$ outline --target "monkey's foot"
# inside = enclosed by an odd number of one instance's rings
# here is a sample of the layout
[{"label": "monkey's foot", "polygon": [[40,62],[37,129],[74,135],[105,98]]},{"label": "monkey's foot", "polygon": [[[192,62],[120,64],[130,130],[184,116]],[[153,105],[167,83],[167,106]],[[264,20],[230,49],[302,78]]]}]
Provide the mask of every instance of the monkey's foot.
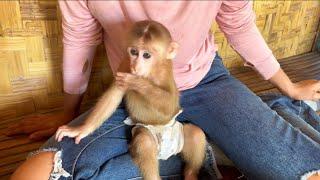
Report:
[{"label": "monkey's foot", "polygon": [[198,173],[194,173],[196,172],[192,170],[185,170],[184,175],[184,180],[198,180],[197,175],[198,177]]}]

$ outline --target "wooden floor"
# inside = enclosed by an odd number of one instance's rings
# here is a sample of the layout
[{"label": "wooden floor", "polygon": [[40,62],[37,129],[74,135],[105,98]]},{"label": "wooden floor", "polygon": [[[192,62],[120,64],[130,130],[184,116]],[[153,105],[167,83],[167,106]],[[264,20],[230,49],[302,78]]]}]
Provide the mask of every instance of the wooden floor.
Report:
[{"label": "wooden floor", "polygon": [[[31,142],[26,136],[8,137],[4,136],[3,133],[8,125],[15,122],[20,120],[22,117],[19,118],[0,121],[0,180],[8,179],[10,175],[14,170],[25,158],[28,153],[32,151],[37,149],[44,142]],[[285,72],[289,75],[291,79],[295,82],[300,80],[313,78],[320,79],[320,53],[310,53],[303,55],[280,60],[280,63]],[[271,84],[266,81],[264,81],[254,72],[248,68],[244,67],[242,68],[232,69],[230,70],[232,74],[243,82],[252,90],[257,93],[268,91],[277,91]]]}]

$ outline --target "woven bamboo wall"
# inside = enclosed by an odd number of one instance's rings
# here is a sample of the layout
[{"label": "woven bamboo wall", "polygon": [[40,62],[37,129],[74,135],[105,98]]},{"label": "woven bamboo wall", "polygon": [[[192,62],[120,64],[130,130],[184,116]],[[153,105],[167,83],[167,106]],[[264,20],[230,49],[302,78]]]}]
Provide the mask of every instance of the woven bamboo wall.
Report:
[{"label": "woven bamboo wall", "polygon": [[[0,119],[4,119],[14,117],[47,109],[62,107],[63,99],[61,69],[61,58],[62,50],[61,35],[62,33],[60,28],[61,18],[56,1],[21,0],[13,0],[3,1],[0,1]],[[257,16],[257,24],[263,35],[278,59],[308,52],[311,51],[318,28],[320,13],[320,5],[319,1],[273,1],[255,1],[254,6]],[[86,97],[86,104],[88,104],[99,95],[110,80],[111,76],[109,69],[106,62],[106,58],[103,47],[100,46],[95,59],[95,63]],[[212,29],[217,30],[215,34],[216,42],[219,46],[219,51],[224,59],[225,64],[229,67],[242,66],[241,58],[229,47],[227,41],[214,24]]]}]

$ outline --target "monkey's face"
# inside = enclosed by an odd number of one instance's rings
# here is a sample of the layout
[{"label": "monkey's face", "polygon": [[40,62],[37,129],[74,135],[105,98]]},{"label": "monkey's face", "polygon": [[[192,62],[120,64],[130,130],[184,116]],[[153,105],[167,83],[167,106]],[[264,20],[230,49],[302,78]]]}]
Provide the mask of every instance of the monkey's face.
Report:
[{"label": "monkey's face", "polygon": [[158,58],[157,54],[153,51],[147,50],[149,49],[142,47],[135,46],[131,47],[127,47],[129,48],[127,49],[130,59],[130,63],[131,73],[135,74],[139,76],[148,77],[157,60],[158,60]]},{"label": "monkey's face", "polygon": [[158,67],[158,65],[162,63],[164,61],[171,60],[176,57],[175,56],[178,48],[178,44],[174,42],[169,43],[165,42],[153,42],[147,43],[143,42],[141,39],[137,41],[128,46],[127,51],[128,54],[130,59],[130,63],[131,73],[138,75],[138,76],[149,77],[149,75],[153,69]]}]

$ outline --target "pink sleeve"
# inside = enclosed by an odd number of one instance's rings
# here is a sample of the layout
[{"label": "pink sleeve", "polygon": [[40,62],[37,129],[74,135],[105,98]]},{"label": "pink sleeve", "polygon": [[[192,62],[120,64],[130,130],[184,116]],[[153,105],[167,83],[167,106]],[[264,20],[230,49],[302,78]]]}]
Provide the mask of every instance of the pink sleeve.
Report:
[{"label": "pink sleeve", "polygon": [[100,24],[97,21],[91,14],[87,6],[87,1],[67,1],[58,1],[62,15],[63,41],[64,48],[63,49],[63,71],[64,91],[70,94],[82,94],[86,90],[88,83],[92,65],[92,61],[95,53],[96,46],[101,43],[102,37],[102,33]]},{"label": "pink sleeve", "polygon": [[270,78],[279,70],[280,66],[278,62],[267,45],[265,41],[259,31],[255,23],[255,15],[252,6],[252,1],[223,1],[223,2],[217,16],[216,20],[220,28],[224,33],[232,47],[245,59],[246,63],[252,65],[254,69],[258,71],[262,76],[266,80]]}]

